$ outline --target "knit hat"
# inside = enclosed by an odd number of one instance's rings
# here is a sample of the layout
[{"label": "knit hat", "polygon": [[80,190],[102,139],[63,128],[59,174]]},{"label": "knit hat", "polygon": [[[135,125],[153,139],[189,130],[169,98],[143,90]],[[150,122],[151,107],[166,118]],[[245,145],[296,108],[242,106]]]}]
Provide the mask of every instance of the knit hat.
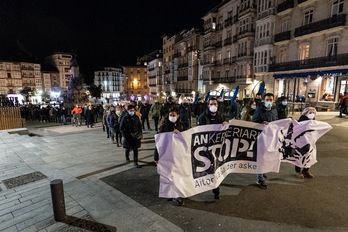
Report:
[{"label": "knit hat", "polygon": [[135,109],[134,105],[130,104],[127,106],[127,110]]}]

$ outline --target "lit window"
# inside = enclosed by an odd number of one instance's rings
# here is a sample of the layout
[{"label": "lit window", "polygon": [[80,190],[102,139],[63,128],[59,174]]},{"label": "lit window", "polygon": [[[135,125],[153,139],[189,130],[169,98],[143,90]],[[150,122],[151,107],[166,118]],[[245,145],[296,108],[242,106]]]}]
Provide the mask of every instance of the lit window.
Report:
[{"label": "lit window", "polygon": [[327,56],[335,56],[337,55],[337,51],[339,40],[339,38],[337,37],[333,38],[331,38],[327,40]]},{"label": "lit window", "polygon": [[309,58],[309,51],[310,45],[308,44],[303,44],[299,46],[299,60],[304,60]]}]

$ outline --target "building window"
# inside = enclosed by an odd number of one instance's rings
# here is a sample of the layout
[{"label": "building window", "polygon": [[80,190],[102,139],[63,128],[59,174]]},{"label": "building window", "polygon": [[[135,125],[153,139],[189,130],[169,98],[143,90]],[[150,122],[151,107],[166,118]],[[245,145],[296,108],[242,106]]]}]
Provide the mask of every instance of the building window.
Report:
[{"label": "building window", "polygon": [[299,47],[299,60],[305,60],[309,58],[309,51],[310,45],[308,44],[301,44]]},{"label": "building window", "polygon": [[281,63],[287,62],[286,61],[286,51],[287,53],[286,49],[281,49],[283,50],[280,50],[278,62]]},{"label": "building window", "polygon": [[313,10],[309,10],[305,12],[304,15],[304,23],[302,24],[306,25],[309,24],[313,22]]},{"label": "building window", "polygon": [[331,14],[332,16],[336,16],[343,13],[344,0],[335,0],[337,1],[333,1],[332,6],[332,10]]},{"label": "building window", "polygon": [[327,56],[335,56],[337,55],[337,51],[339,40],[339,38],[337,37],[333,38],[331,38],[327,40]]},{"label": "building window", "polygon": [[289,23],[290,23],[288,19],[287,20],[282,22],[282,32],[284,32],[289,31]]}]

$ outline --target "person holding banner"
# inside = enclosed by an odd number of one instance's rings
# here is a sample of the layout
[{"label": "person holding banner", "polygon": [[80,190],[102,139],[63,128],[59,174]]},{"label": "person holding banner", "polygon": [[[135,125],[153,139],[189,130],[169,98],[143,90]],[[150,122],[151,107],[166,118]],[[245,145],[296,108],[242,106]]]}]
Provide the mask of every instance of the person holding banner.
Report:
[{"label": "person holding banner", "polygon": [[[210,98],[208,102],[208,109],[207,109],[199,116],[198,121],[198,125],[221,124],[227,123],[229,122],[225,121],[224,115],[221,114],[218,110],[218,103],[217,98],[213,97],[214,98]],[[214,189],[213,188],[214,199],[220,199],[220,191],[219,187]]]},{"label": "person holding banner", "polygon": [[[260,103],[257,107],[255,113],[254,112],[253,122],[259,123],[263,123],[264,125],[268,125],[268,123],[274,121],[278,120],[278,114],[277,109],[273,106],[274,100],[274,95],[271,93],[266,93],[264,96],[264,102]],[[265,179],[265,175],[263,174],[257,174],[257,182],[256,182],[259,187],[263,189],[267,189],[267,185]]]},{"label": "person holding banner", "polygon": [[[298,121],[298,122],[310,120],[315,120],[315,116],[317,111],[316,110],[314,107],[306,107],[303,111]],[[297,166],[295,166],[296,176],[301,179],[308,178],[312,178],[315,176],[309,172],[309,168],[303,168],[301,172],[301,167]]]},{"label": "person holding banner", "polygon": [[[180,117],[179,113],[179,109],[177,107],[173,107],[169,109],[169,113],[167,117],[165,118],[163,123],[159,128],[158,133],[172,132],[177,133],[181,132],[185,130],[189,129],[187,125],[179,119]],[[172,200],[176,205],[181,206],[184,204],[182,198],[178,197],[180,198],[172,198]],[[157,165],[158,164],[159,158],[159,154],[157,150],[155,148],[154,159]]]}]

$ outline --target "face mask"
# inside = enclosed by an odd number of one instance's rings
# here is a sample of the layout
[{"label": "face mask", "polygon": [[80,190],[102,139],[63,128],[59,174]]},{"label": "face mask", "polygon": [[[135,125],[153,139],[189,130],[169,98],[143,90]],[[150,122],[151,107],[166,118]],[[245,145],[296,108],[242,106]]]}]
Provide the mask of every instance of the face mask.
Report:
[{"label": "face mask", "polygon": [[285,106],[287,105],[287,102],[282,102],[282,105]]},{"label": "face mask", "polygon": [[210,112],[214,113],[217,112],[217,108],[218,110],[217,106],[213,105],[212,104],[209,108]]},{"label": "face mask", "polygon": [[177,121],[177,117],[175,117],[169,116],[169,121],[173,123],[175,123]]},{"label": "face mask", "polygon": [[315,115],[316,114],[311,113],[306,116],[311,120],[314,119]]},{"label": "face mask", "polygon": [[256,109],[256,106],[252,105],[251,108],[252,109]]},{"label": "face mask", "polygon": [[130,116],[133,116],[134,114],[134,112],[132,111],[130,112],[128,112]]},{"label": "face mask", "polygon": [[272,103],[270,102],[265,102],[264,104],[266,108],[271,108],[272,107]]}]

